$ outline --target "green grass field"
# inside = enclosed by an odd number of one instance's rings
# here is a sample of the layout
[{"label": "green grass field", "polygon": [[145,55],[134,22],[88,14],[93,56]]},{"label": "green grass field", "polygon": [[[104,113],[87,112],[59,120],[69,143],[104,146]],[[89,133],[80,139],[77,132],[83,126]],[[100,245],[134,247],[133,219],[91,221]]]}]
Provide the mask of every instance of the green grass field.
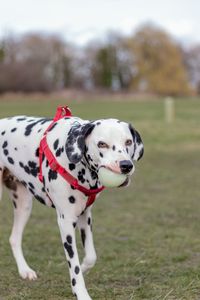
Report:
[{"label": "green grass field", "polygon": [[[199,187],[200,161],[200,103],[198,99],[180,99],[175,102],[176,118],[173,124],[167,125],[164,120],[164,109],[163,100],[126,102],[108,102],[104,101],[86,102],[75,102],[69,103],[74,113],[83,118],[95,119],[103,117],[115,117],[132,122],[142,135],[145,146],[145,154],[143,159],[137,163],[135,176],[130,187],[125,189],[111,189],[104,192],[95,205],[93,210],[94,222],[94,235],[98,259],[97,264],[85,278],[87,286],[93,300],[136,300],[142,299],[151,300],[200,300],[200,191]],[[0,300],[50,300],[73,299],[70,288],[68,271],[56,221],[55,211],[45,207],[35,201],[32,215],[25,232],[23,245],[26,258],[32,267],[38,272],[39,278],[36,282],[26,282],[19,278],[14,260],[12,256],[8,240],[12,224],[12,205],[9,201],[5,192],[0,207]],[[8,99],[0,101],[0,117],[21,114],[53,116],[55,109],[59,102],[54,100],[32,101],[28,98],[14,101]]]}]

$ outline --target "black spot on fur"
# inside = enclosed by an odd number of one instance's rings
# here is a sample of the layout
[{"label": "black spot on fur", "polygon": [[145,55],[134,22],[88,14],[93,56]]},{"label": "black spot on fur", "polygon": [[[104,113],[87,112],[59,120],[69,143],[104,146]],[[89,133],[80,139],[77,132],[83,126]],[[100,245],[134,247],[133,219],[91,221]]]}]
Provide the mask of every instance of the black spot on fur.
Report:
[{"label": "black spot on fur", "polygon": [[27,119],[24,117],[20,118],[17,118],[17,121],[23,121]]},{"label": "black spot on fur", "polygon": [[48,173],[48,177],[50,183],[51,180],[56,180],[58,175],[57,176],[57,172],[50,169]]},{"label": "black spot on fur", "polygon": [[71,163],[69,163],[69,168],[71,171],[75,169],[76,168],[75,164]]},{"label": "black spot on fur", "polygon": [[71,268],[71,263],[72,262],[68,261],[69,268]]},{"label": "black spot on fur", "polygon": [[10,157],[7,158],[9,163],[12,164],[14,164],[14,160]]},{"label": "black spot on fur", "polygon": [[15,201],[13,199],[13,204],[15,208],[16,209],[17,209],[17,205]]},{"label": "black spot on fur", "polygon": [[21,162],[19,162],[20,167],[23,168],[26,173],[29,174],[33,175],[35,177],[38,175],[39,171],[39,167],[36,166],[38,165],[34,162],[30,161],[29,160],[28,165],[25,165]]},{"label": "black spot on fur", "polygon": [[71,245],[66,242],[64,243],[64,247],[68,253],[69,257],[72,258],[73,258],[74,254],[74,252]]},{"label": "black spot on fur", "polygon": [[11,132],[15,132],[17,129],[18,128],[15,128],[11,129]]},{"label": "black spot on fur", "polygon": [[31,133],[34,126],[40,123],[43,124],[50,121],[49,119],[40,119],[36,121],[31,124],[30,124],[26,126],[24,135],[27,136],[29,136]]},{"label": "black spot on fur", "polygon": [[13,149],[16,151],[19,149],[16,147]]},{"label": "black spot on fur", "polygon": [[74,222],[73,225],[74,228],[76,228],[76,222]]},{"label": "black spot on fur", "polygon": [[77,275],[80,271],[80,270],[79,266],[76,266],[74,270],[74,271]]},{"label": "black spot on fur", "polygon": [[76,200],[74,196],[71,196],[68,198],[70,203],[74,204]]},{"label": "black spot on fur", "polygon": [[91,176],[93,180],[97,179],[97,177],[98,177],[96,172],[92,170],[91,172]]},{"label": "black spot on fur", "polygon": [[85,230],[83,229],[81,229],[81,238],[83,246],[85,247],[85,243],[86,237]]},{"label": "black spot on fur", "polygon": [[95,124],[99,126],[99,125],[102,123],[98,121],[98,122]]},{"label": "black spot on fur", "polygon": [[56,140],[53,145],[54,150],[56,150],[58,148],[59,140],[60,139],[56,139]]},{"label": "black spot on fur", "polygon": [[36,150],[35,155],[37,157],[39,157],[39,146]]},{"label": "black spot on fur", "polygon": [[113,144],[112,150],[115,151],[116,150],[116,146],[114,145]]},{"label": "black spot on fur", "polygon": [[36,168],[37,165],[36,162],[32,161],[28,161],[28,166],[31,168]]},{"label": "black spot on fur", "polygon": [[45,205],[46,205],[45,200],[41,197],[39,195],[35,195],[35,198],[41,203]]},{"label": "black spot on fur", "polygon": [[72,280],[72,286],[75,286],[76,284],[76,279],[74,277]]},{"label": "black spot on fur", "polygon": [[85,181],[85,180],[82,173],[79,171],[78,174],[78,180],[82,183],[86,182]]},{"label": "black spot on fur", "polygon": [[27,184],[25,181],[21,181],[21,182],[26,188]]},{"label": "black spot on fur", "polygon": [[56,151],[56,157],[59,157],[62,153],[64,150],[64,148],[62,147],[60,148]]},{"label": "black spot on fur", "polygon": [[21,162],[19,162],[20,167],[23,168],[24,168],[24,164]]},{"label": "black spot on fur", "polygon": [[30,174],[30,170],[28,166],[24,166],[24,171],[28,174]]},{"label": "black spot on fur", "polygon": [[99,153],[100,157],[104,158],[103,157],[103,155],[100,151]]},{"label": "black spot on fur", "polygon": [[34,195],[35,194],[33,190],[34,189],[28,188],[32,195],[33,194]]},{"label": "black spot on fur", "polygon": [[89,216],[88,221],[88,225],[91,225],[91,218]]},{"label": "black spot on fur", "polygon": [[87,156],[88,160],[92,162],[93,160],[90,155],[89,153]]},{"label": "black spot on fur", "polygon": [[30,187],[30,188],[34,189],[34,185],[30,182],[28,182],[28,184]]},{"label": "black spot on fur", "polygon": [[72,244],[72,236],[71,235],[67,235],[66,239],[68,243],[68,244]]},{"label": "black spot on fur", "polygon": [[80,270],[79,266],[76,266],[74,271],[75,271],[76,274],[79,274]]},{"label": "black spot on fur", "polygon": [[6,141],[5,140],[2,146],[2,148],[6,148],[8,146],[8,142]]},{"label": "black spot on fur", "polygon": [[8,151],[7,149],[3,149],[5,150],[3,151],[5,156],[7,156],[9,152]]},{"label": "black spot on fur", "polygon": [[4,132],[1,132],[2,137],[4,135],[6,131],[2,131]]}]

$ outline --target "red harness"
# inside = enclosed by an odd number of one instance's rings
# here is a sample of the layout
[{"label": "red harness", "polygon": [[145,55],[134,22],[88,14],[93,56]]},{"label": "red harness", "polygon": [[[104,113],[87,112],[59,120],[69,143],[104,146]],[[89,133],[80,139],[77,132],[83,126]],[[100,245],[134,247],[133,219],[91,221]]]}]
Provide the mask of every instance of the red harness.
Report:
[{"label": "red harness", "polygon": [[47,134],[48,132],[57,121],[65,117],[70,118],[72,115],[70,110],[67,106],[65,107],[58,107],[57,110],[56,114],[52,122],[44,133],[43,137],[40,143],[39,152],[39,166],[40,170],[39,175],[39,179],[42,183],[43,181],[42,166],[42,161],[44,156],[46,157],[49,163],[51,170],[55,171],[61,175],[66,181],[76,189],[80,191],[85,194],[88,198],[86,205],[86,207],[88,207],[93,204],[96,198],[96,195],[101,192],[104,188],[105,187],[103,187],[96,189],[88,189],[79,184],[77,179],[74,177],[65,169],[59,164],[54,155],[50,149],[47,142]]}]

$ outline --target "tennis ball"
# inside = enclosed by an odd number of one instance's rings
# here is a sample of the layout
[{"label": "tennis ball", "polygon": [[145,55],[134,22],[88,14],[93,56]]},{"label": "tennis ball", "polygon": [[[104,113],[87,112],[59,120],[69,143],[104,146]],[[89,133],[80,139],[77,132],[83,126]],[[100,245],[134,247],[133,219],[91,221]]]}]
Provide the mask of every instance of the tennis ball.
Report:
[{"label": "tennis ball", "polygon": [[110,170],[104,167],[101,167],[98,172],[98,176],[100,181],[103,186],[108,187],[117,187],[124,183],[126,181],[127,177],[126,175],[122,174],[120,174],[113,172]]}]

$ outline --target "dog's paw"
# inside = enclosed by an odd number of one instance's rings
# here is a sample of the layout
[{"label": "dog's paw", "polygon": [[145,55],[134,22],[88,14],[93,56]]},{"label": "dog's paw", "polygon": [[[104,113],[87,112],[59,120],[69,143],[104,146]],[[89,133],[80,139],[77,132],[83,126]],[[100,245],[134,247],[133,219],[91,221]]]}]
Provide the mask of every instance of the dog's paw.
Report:
[{"label": "dog's paw", "polygon": [[30,268],[26,269],[24,269],[19,271],[20,276],[24,279],[32,280],[36,280],[37,279],[37,275],[35,271]]}]

